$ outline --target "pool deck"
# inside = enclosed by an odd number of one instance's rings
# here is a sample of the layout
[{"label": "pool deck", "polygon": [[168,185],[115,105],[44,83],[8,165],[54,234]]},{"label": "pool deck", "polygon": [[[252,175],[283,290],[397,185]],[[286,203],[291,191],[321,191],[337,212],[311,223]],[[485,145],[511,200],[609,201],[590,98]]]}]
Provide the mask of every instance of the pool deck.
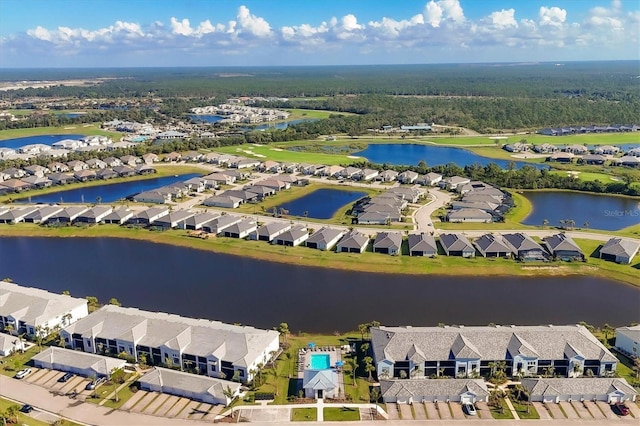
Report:
[{"label": "pool deck", "polygon": [[322,355],[329,355],[329,363],[332,369],[334,369],[338,374],[338,380],[339,390],[338,394],[345,395],[344,388],[344,380],[342,372],[342,368],[335,368],[337,362],[342,360],[342,350],[340,347],[328,346],[326,347],[318,347],[302,349],[299,351],[298,358],[298,368],[297,375],[298,379],[303,379],[305,369],[310,369],[311,363],[311,355],[315,354]]}]

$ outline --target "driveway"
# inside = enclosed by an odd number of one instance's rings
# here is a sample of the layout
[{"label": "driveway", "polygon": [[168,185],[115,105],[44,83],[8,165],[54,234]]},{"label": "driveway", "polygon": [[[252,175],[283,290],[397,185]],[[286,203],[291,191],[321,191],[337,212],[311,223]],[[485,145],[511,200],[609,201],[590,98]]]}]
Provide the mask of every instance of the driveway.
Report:
[{"label": "driveway", "polygon": [[401,418],[404,420],[413,420],[413,413],[412,415],[411,405],[403,403],[400,403],[397,405],[400,411]]},{"label": "driveway", "polygon": [[535,409],[539,415],[541,420],[548,420],[552,419],[552,418],[547,409],[545,405],[540,402],[532,402],[532,404]]},{"label": "driveway", "polygon": [[604,420],[605,416],[597,405],[597,404],[592,401],[585,401],[584,404],[585,408],[589,411],[590,416],[594,418],[595,419]]},{"label": "driveway", "polygon": [[440,419],[437,408],[435,404],[431,402],[426,402],[423,404],[427,415],[427,418],[431,420],[436,420]]},{"label": "driveway", "polygon": [[578,419],[579,417],[575,410],[570,402],[564,401],[560,401],[560,406],[564,412],[567,418],[572,420],[574,419]]},{"label": "driveway", "polygon": [[591,415],[583,403],[584,402],[578,401],[572,401],[572,405],[575,410],[578,414],[580,418],[587,419],[591,419],[592,417]]},{"label": "driveway", "polygon": [[609,404],[604,401],[596,401],[596,404],[600,409],[604,415],[606,419],[612,420],[616,420],[620,418],[614,413]]},{"label": "driveway", "polygon": [[565,419],[567,418],[560,409],[560,405],[555,403],[546,403],[545,405],[551,414],[554,420],[555,419]]}]

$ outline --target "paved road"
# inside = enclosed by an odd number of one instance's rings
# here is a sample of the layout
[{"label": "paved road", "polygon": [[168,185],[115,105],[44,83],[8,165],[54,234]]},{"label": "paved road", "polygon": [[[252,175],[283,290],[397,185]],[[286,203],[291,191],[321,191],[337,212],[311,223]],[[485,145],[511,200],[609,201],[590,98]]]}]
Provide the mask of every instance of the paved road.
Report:
[{"label": "paved road", "polygon": [[429,192],[430,202],[416,210],[413,215],[414,229],[423,232],[435,232],[435,230],[431,216],[435,211],[447,204],[451,201],[452,197],[450,193],[445,192],[435,189],[430,189]]}]

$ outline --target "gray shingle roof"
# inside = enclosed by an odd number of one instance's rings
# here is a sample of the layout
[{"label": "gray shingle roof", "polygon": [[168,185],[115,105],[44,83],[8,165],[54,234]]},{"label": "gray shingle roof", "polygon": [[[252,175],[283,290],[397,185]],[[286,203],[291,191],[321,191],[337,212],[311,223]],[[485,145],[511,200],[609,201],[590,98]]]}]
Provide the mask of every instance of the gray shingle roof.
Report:
[{"label": "gray shingle roof", "polygon": [[637,253],[640,246],[640,243],[630,240],[619,238],[611,238],[600,250],[600,254],[606,254],[616,256],[622,255],[628,257],[632,257]]},{"label": "gray shingle roof", "polygon": [[328,369],[324,370],[305,370],[303,378],[303,389],[324,390],[330,390],[335,389],[338,385],[338,380],[337,373],[333,370]]},{"label": "gray shingle roof", "polygon": [[344,231],[337,229],[326,227],[324,227],[314,233],[307,239],[307,243],[322,243],[327,244],[333,241],[334,239],[343,234]]},{"label": "gray shingle roof", "polygon": [[483,380],[475,379],[421,379],[397,380],[380,380],[381,392],[383,397],[398,397],[402,398],[428,396],[444,396],[461,395],[467,392],[472,392],[480,398],[485,398],[488,394],[488,390]]},{"label": "gray shingle roof", "polygon": [[348,232],[338,244],[338,246],[346,248],[357,248],[359,249],[364,246],[368,244],[369,238],[364,234],[356,230],[352,230]]},{"label": "gray shingle roof", "polygon": [[547,244],[549,248],[552,252],[561,251],[575,251],[581,253],[581,250],[573,240],[571,237],[563,233],[559,233],[561,234],[557,234],[543,238],[543,241]]},{"label": "gray shingle roof", "polygon": [[286,222],[275,221],[267,223],[259,227],[257,231],[258,235],[266,237],[282,231],[285,231],[291,228],[291,224]]},{"label": "gray shingle roof", "polygon": [[588,359],[612,362],[618,361],[585,327],[578,325],[562,326],[461,327],[386,327],[372,328],[372,344],[377,362],[386,359],[394,362],[405,360],[414,345],[421,349],[428,360],[448,360],[450,353],[458,351],[463,354],[465,350],[478,353],[480,359],[491,360],[504,360],[509,349],[526,356],[537,356],[541,359],[562,359],[575,352]]},{"label": "gray shingle roof", "polygon": [[511,253],[512,249],[502,242],[502,239],[492,234],[486,234],[475,240],[475,245],[479,248],[481,252],[488,253],[505,253],[503,252]]},{"label": "gray shingle roof", "polygon": [[227,388],[231,389],[235,394],[240,388],[241,384],[239,383],[218,379],[206,376],[199,375],[158,367],[154,367],[152,370],[142,376],[139,380],[140,384],[148,384],[170,388],[187,392],[192,392],[198,394],[203,394],[207,393],[218,399],[226,399],[224,392]]},{"label": "gray shingle roof", "polygon": [[505,242],[516,252],[527,250],[544,250],[541,245],[534,241],[531,237],[526,234],[522,233],[516,233],[512,234],[503,234],[502,237]]},{"label": "gray shingle roof", "polygon": [[379,232],[376,236],[374,243],[374,248],[393,248],[400,249],[402,242],[402,234],[395,232]]},{"label": "gray shingle roof", "polygon": [[523,387],[533,396],[550,396],[571,395],[575,398],[581,395],[590,395],[597,394],[602,395],[611,393],[616,391],[620,391],[629,396],[639,394],[622,378],[523,378],[522,383]]},{"label": "gray shingle roof", "polygon": [[440,234],[440,241],[442,245],[446,251],[470,251],[475,252],[475,248],[471,244],[467,237],[461,234]]},{"label": "gray shingle roof", "polygon": [[36,355],[32,358],[38,366],[38,361],[55,364],[63,365],[80,369],[91,369],[97,375],[109,376],[114,369],[124,367],[126,360],[89,353],[56,347],[52,346]]},{"label": "gray shingle roof", "polygon": [[419,234],[408,234],[408,241],[409,251],[417,251],[430,252],[437,253],[437,246],[434,237],[428,234],[423,233]]},{"label": "gray shingle roof", "polygon": [[108,339],[119,339],[130,341],[136,336],[137,344],[152,347],[158,347],[165,345],[192,355],[205,357],[214,354],[219,359],[231,362],[235,365],[246,367],[257,358],[273,340],[279,337],[278,331],[257,329],[249,326],[237,326],[209,320],[188,318],[170,314],[144,311],[133,308],[125,308],[108,305],[64,329],[69,333],[78,333],[84,336],[95,334],[95,336]]}]

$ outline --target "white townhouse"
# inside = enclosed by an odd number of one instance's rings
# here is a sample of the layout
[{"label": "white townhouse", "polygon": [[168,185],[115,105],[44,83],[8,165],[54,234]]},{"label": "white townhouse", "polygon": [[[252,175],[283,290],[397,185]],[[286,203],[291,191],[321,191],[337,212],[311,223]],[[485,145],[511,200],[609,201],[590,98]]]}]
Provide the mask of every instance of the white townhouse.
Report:
[{"label": "white townhouse", "polygon": [[443,376],[459,378],[470,378],[479,376],[489,376],[494,363],[504,361],[506,375],[511,376],[533,376],[553,373],[558,377],[609,376],[616,372],[617,358],[582,325],[549,326],[469,326],[419,327],[377,327],[371,329],[373,353],[379,379],[390,379],[402,377],[413,378]]},{"label": "white townhouse", "polygon": [[616,333],[615,348],[619,351],[633,358],[640,357],[640,325],[634,325],[636,326],[621,327],[616,329]]},{"label": "white townhouse", "polygon": [[67,347],[92,353],[125,354],[136,361],[143,354],[149,363],[155,366],[178,366],[184,369],[195,369],[204,375],[231,380],[234,377],[243,382],[251,381],[258,365],[266,363],[279,348],[279,332],[271,330],[262,330],[247,326],[238,326],[210,320],[189,318],[165,313],[158,313],[129,308],[107,305],[96,311],[89,316],[63,329],[61,333]]},{"label": "white townhouse", "polygon": [[44,334],[46,329],[52,330],[58,326],[63,327],[88,316],[88,308],[86,299],[53,293],[35,288],[22,286],[4,281],[0,281],[0,325],[6,330],[9,325],[13,333],[25,333],[30,336],[34,336],[40,330]]}]

